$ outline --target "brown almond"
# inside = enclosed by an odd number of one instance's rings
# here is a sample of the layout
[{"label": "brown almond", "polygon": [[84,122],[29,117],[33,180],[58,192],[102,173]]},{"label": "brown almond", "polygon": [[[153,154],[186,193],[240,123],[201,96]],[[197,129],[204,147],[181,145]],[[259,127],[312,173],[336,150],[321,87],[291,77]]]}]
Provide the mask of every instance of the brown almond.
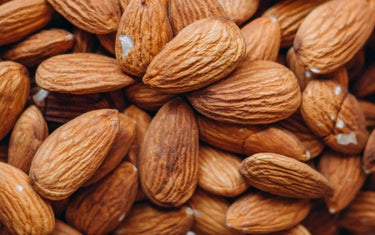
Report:
[{"label": "brown almond", "polygon": [[354,93],[357,97],[364,97],[375,93],[375,64],[371,64],[369,68],[367,68],[364,74],[355,81],[355,84],[353,89]]},{"label": "brown almond", "polygon": [[375,172],[375,130],[373,130],[367,142],[363,155],[363,168],[367,174]]},{"label": "brown almond", "polygon": [[59,220],[56,220],[55,227],[51,234],[52,235],[83,235],[80,232],[70,226]]},{"label": "brown almond", "polygon": [[366,127],[368,127],[375,126],[375,103],[370,102],[363,100],[358,100],[358,102],[365,116],[366,120]]},{"label": "brown almond", "polygon": [[225,12],[228,18],[234,21],[237,25],[241,25],[242,24],[253,16],[257,9],[259,4],[259,0],[218,0]]},{"label": "brown almond", "polygon": [[121,9],[122,14],[125,10],[130,1],[131,0],[118,0],[119,3],[121,8]]}]

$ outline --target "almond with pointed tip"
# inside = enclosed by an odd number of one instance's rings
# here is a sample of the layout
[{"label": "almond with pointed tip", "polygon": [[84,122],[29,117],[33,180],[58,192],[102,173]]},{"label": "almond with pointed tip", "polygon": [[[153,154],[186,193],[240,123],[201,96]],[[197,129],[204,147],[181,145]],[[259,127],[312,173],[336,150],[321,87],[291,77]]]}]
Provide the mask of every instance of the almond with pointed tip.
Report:
[{"label": "almond with pointed tip", "polygon": [[364,169],[366,173],[371,173],[375,171],[375,167],[374,163],[375,159],[375,130],[373,130],[367,142],[363,155],[363,169]]},{"label": "almond with pointed tip", "polygon": [[242,24],[253,16],[257,9],[259,4],[259,0],[218,0],[219,4],[220,3],[229,19],[234,20],[237,25],[241,25]]}]

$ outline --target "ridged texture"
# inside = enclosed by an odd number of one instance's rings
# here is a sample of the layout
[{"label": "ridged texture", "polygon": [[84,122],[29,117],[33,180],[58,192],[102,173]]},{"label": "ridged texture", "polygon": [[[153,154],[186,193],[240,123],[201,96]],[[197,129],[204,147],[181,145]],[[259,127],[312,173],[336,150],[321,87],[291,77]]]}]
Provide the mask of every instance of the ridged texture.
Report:
[{"label": "ridged texture", "polygon": [[103,109],[86,113],[74,119],[57,129],[45,140],[36,153],[32,162],[29,175],[34,188],[39,194],[45,198],[53,200],[59,200],[67,198],[72,194],[90,178],[99,167],[105,158],[117,134],[119,127],[118,112],[115,110]]},{"label": "ridged texture", "polygon": [[309,231],[302,225],[300,224],[288,230],[283,231],[270,234],[271,235],[311,235]]},{"label": "ridged texture", "polygon": [[317,171],[306,164],[291,158],[276,154],[268,153],[258,153],[260,154],[255,154],[243,160],[239,168],[240,173],[242,174],[251,185],[259,189],[279,196],[295,198],[321,198],[325,196],[330,196],[333,194],[333,190],[326,178]]},{"label": "ridged texture", "polygon": [[261,17],[252,21],[241,28],[241,31],[246,43],[246,57],[242,63],[247,64],[252,61],[259,60],[267,60],[276,61],[277,56],[279,52],[280,46],[280,27],[277,22],[272,21],[272,19],[268,17]]},{"label": "ridged texture", "polygon": [[0,106],[1,110],[3,110],[0,114],[0,140],[4,138],[12,128],[15,123],[17,118],[22,111],[26,103],[29,94],[30,86],[29,74],[27,70],[23,65],[13,62],[0,62]]},{"label": "ridged texture", "polygon": [[140,82],[135,84],[134,84],[126,88],[126,97],[133,103],[139,107],[143,109],[154,111],[157,111],[159,108],[172,99],[177,95],[173,94],[170,94],[161,92],[157,90],[153,89],[146,85]]},{"label": "ridged texture", "polygon": [[95,35],[87,32],[83,30],[78,28],[74,28],[73,35],[74,33],[74,45],[72,51],[72,52],[77,53],[82,53],[95,52],[96,50],[95,45],[96,41],[95,39]]},{"label": "ridged texture", "polygon": [[218,0],[219,4],[220,3],[224,10],[228,18],[234,21],[237,25],[241,25],[242,24],[253,16],[257,9],[259,4],[259,0]]},{"label": "ridged texture", "polygon": [[192,228],[193,231],[198,234],[210,234],[225,235],[229,234],[233,235],[242,234],[234,230],[229,228],[226,224],[226,213],[230,205],[224,198],[207,193],[202,190],[197,190],[189,201],[188,204],[192,209],[194,213],[194,224]]},{"label": "ridged texture", "polygon": [[366,120],[366,127],[368,127],[375,126],[375,103],[370,102],[363,100],[358,100],[358,102],[365,116]]},{"label": "ridged texture", "polygon": [[198,177],[198,160],[199,142],[198,129],[193,110],[185,103],[180,98],[176,98],[163,106],[158,112],[151,122],[144,139],[138,161],[140,172],[140,179],[143,191],[152,202],[160,206],[167,207],[176,207],[181,205],[187,201],[191,196],[196,188]]},{"label": "ridged texture", "polygon": [[227,78],[201,90],[191,93],[188,97],[195,110],[206,116],[215,120],[220,121],[237,124],[266,124],[271,123],[285,119],[292,115],[298,108],[301,102],[301,94],[297,80],[292,72],[282,65],[269,61],[255,61],[248,64],[244,64]]},{"label": "ridged texture", "polygon": [[59,220],[56,220],[55,227],[51,235],[83,235],[80,232],[73,228],[63,222]]},{"label": "ridged texture", "polygon": [[334,193],[332,197],[326,197],[325,200],[328,208],[331,213],[335,213],[340,211],[347,207],[354,198],[361,188],[364,183],[366,176],[362,169],[361,164],[361,157],[353,155],[354,156],[349,156],[332,152],[328,152],[323,154],[319,162],[319,170],[327,179],[330,184],[334,189]]},{"label": "ridged texture", "polygon": [[160,53],[154,57],[147,69],[143,82],[162,91],[172,93],[181,93],[198,89],[225,77],[238,67],[246,52],[245,43],[240,30],[234,22],[220,17],[209,17],[195,22],[184,29],[162,49]]},{"label": "ridged texture", "polygon": [[191,0],[187,1],[183,0],[170,0],[169,9],[169,17],[174,34],[177,35],[182,29],[191,24],[199,20],[210,17],[215,16],[219,16],[226,17],[226,14],[224,10],[217,0],[208,0],[204,1],[196,0]]},{"label": "ridged texture", "polygon": [[117,31],[109,34],[98,34],[97,37],[100,43],[110,54],[114,55],[116,54],[115,50],[116,38]]},{"label": "ridged texture", "polygon": [[198,185],[205,190],[212,193],[217,195],[229,197],[233,197],[239,195],[245,191],[248,187],[246,183],[244,177],[243,179],[238,170],[241,163],[241,159],[234,155],[227,152],[220,151],[206,145],[201,145],[199,149],[199,166]]},{"label": "ridged texture", "polygon": [[367,142],[363,155],[363,169],[367,172],[365,173],[370,173],[375,172],[375,130],[373,130]]},{"label": "ridged texture", "polygon": [[2,55],[3,59],[14,61],[22,64],[29,67],[36,66],[45,59],[51,56],[57,55],[66,51],[72,48],[74,39],[73,35],[69,32],[65,30],[59,29],[49,29],[47,30],[43,30],[33,35],[26,38],[22,41],[12,46],[8,49]]},{"label": "ridged texture", "polygon": [[160,0],[134,0],[130,2],[122,16],[117,32],[116,39],[116,58],[122,70],[127,73],[141,78],[145,73],[148,66],[152,60],[173,37],[173,33],[169,21],[166,9],[160,2]]},{"label": "ridged texture", "polygon": [[94,0],[48,0],[55,10],[65,17],[69,22],[82,29],[91,33],[98,34],[106,34],[115,31],[119,23],[121,15],[121,12],[119,4],[117,0],[98,1]]},{"label": "ridged texture", "polygon": [[96,184],[80,191],[73,197],[68,207],[65,215],[67,222],[85,234],[90,235],[97,235],[106,234],[115,229],[128,214],[134,202],[138,185],[138,171],[135,166],[128,162],[123,162],[108,176]]},{"label": "ridged texture", "polygon": [[31,234],[46,235],[51,233],[54,227],[55,221],[53,212],[51,206],[45,201],[34,191],[29,182],[28,176],[20,170],[10,165],[4,163],[0,163],[0,222],[13,234]]},{"label": "ridged texture", "polygon": [[272,17],[276,21],[279,23],[281,31],[281,46],[283,47],[292,46],[294,38],[300,25],[306,16],[314,9],[321,4],[328,0],[316,0],[312,1],[298,0],[283,0],[274,5],[267,10],[263,15],[264,16]]},{"label": "ridged texture", "polygon": [[329,213],[326,207],[327,206],[323,204],[315,206],[312,210],[311,210],[309,214],[303,222],[304,226],[309,230],[312,235],[322,235],[320,234],[329,235],[337,235],[338,233],[338,226],[337,219],[338,215]]},{"label": "ridged texture", "polygon": [[349,61],[359,50],[363,46],[370,35],[375,23],[375,17],[368,3],[364,0],[353,1],[351,0],[336,0],[329,1],[314,9],[304,20],[300,26],[295,37],[293,46],[297,57],[304,65],[308,69],[312,72],[320,74],[326,74],[332,72]]},{"label": "ridged texture", "polygon": [[186,206],[183,206],[179,208],[171,209],[166,210],[161,208],[155,207],[148,203],[142,203],[134,206],[126,218],[116,229],[113,233],[115,235],[130,235],[153,234],[163,235],[178,234],[186,234],[189,230],[194,221],[193,213],[192,209]]},{"label": "ridged texture", "polygon": [[364,97],[375,93],[375,64],[372,64],[359,79],[356,80],[355,83],[353,90],[354,90],[354,94],[358,97]]},{"label": "ridged texture", "polygon": [[48,136],[48,129],[46,121],[44,119],[42,114],[36,106],[31,106],[26,109],[17,121],[13,129],[10,140],[8,152],[8,164],[12,165],[22,170],[27,174],[29,171],[32,160],[35,154],[39,147]]},{"label": "ridged texture", "polygon": [[133,79],[121,71],[120,68],[115,59],[103,55],[87,53],[76,53],[72,54],[57,55],[42,62],[38,67],[35,78],[38,85],[45,90],[56,91],[61,93],[80,94],[85,94],[103,92],[116,90],[134,83]]},{"label": "ridged texture", "polygon": [[227,212],[226,218],[228,226],[237,230],[252,234],[261,234],[274,232],[291,228],[299,224],[308,214],[311,206],[308,200],[282,198],[263,193],[249,193],[236,200],[229,208]]},{"label": "ridged texture", "polygon": [[309,159],[305,147],[299,139],[292,133],[282,128],[271,126],[243,126],[223,123],[212,120],[202,116],[198,116],[198,120],[200,136],[200,140],[218,148],[236,153],[250,155],[260,152],[269,152],[276,153],[291,157],[301,161],[305,161]]},{"label": "ridged texture", "polygon": [[46,0],[13,0],[0,6],[0,46],[18,41],[29,34],[42,28],[50,21],[52,17],[53,11],[52,7],[48,4]]}]

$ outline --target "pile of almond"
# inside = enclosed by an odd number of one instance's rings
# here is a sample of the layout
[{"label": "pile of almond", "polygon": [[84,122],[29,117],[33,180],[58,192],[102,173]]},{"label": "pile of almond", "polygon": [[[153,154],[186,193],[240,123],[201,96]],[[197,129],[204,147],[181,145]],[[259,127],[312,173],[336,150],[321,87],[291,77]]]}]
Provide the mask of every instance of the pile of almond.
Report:
[{"label": "pile of almond", "polygon": [[375,0],[0,0],[0,234],[37,235],[172,234],[210,234],[215,235],[248,234],[296,235],[375,234],[375,32]]}]

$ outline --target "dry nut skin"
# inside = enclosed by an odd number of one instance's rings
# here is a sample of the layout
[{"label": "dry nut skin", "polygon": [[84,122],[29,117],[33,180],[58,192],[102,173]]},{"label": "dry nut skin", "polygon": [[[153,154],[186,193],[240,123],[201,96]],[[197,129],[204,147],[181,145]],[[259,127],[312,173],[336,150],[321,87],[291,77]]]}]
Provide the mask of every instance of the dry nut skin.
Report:
[{"label": "dry nut skin", "polygon": [[161,50],[165,45],[168,42],[173,38],[173,34],[165,7],[160,2],[160,0],[135,0],[130,2],[122,17],[117,31],[116,42],[116,58],[122,70],[127,73],[141,78],[145,73],[148,66],[152,60]]},{"label": "dry nut skin", "polygon": [[196,188],[198,177],[198,158],[199,142],[198,129],[193,110],[185,103],[180,98],[176,98],[163,106],[152,120],[144,138],[138,162],[140,171],[140,179],[143,191],[150,200],[158,206],[169,207],[176,207],[181,205],[187,201],[191,196]]},{"label": "dry nut skin", "polygon": [[229,197],[233,197],[239,195],[245,191],[248,187],[246,183],[244,177],[243,179],[238,170],[241,163],[241,159],[235,155],[215,149],[206,145],[200,145],[199,152],[199,166],[198,185],[205,190],[212,193],[217,195]]},{"label": "dry nut skin", "polygon": [[323,4],[313,10],[304,20],[298,30],[293,45],[297,57],[307,69],[314,73],[321,74],[326,74],[332,72],[349,61],[361,48],[369,37],[374,26],[375,18],[369,4],[364,0],[353,1],[351,0],[334,0]]},{"label": "dry nut skin", "polygon": [[218,82],[201,90],[191,93],[188,97],[195,110],[206,116],[215,120],[236,124],[247,124],[251,125],[258,124],[266,124],[271,123],[285,119],[292,115],[299,107],[301,102],[301,92],[296,78],[290,70],[283,66],[274,62],[268,61],[255,61],[242,66],[225,79]]},{"label": "dry nut skin", "polygon": [[73,34],[65,30],[59,29],[51,29],[47,30],[43,30],[33,35],[28,37],[22,41],[12,46],[3,53],[2,57],[7,60],[11,60],[22,64],[29,67],[36,66],[45,59],[51,56],[57,55],[67,51],[72,48],[74,39]]},{"label": "dry nut skin", "polygon": [[120,21],[121,13],[119,4],[117,0],[100,1],[92,0],[47,0],[52,5],[54,9],[62,15],[69,21],[76,26],[82,29],[91,33],[98,34],[106,34],[115,31]]},{"label": "dry nut skin", "polygon": [[240,173],[245,177],[249,184],[259,189],[282,197],[301,198],[320,198],[326,196],[330,196],[333,194],[333,190],[326,178],[321,174],[306,164],[291,158],[276,154],[268,153],[258,153],[260,154],[255,154],[243,160],[239,168]]},{"label": "dry nut skin", "polygon": [[0,222],[13,234],[33,234],[46,235],[51,233],[54,227],[55,223],[54,215],[51,206],[38,195],[33,189],[26,174],[20,170],[10,165],[4,163],[0,163]]},{"label": "dry nut skin", "polygon": [[354,88],[354,94],[358,97],[364,97],[375,93],[375,64],[374,64],[370,66],[361,77],[357,80],[356,80]]},{"label": "dry nut skin", "polygon": [[0,46],[18,41],[29,34],[42,28],[49,22],[52,17],[53,12],[53,8],[48,4],[46,0],[14,0],[0,6]]},{"label": "dry nut skin", "polygon": [[334,190],[334,194],[330,197],[326,197],[325,200],[328,208],[331,213],[339,212],[348,206],[355,197],[360,190],[366,178],[366,176],[362,169],[361,164],[361,160],[360,156],[348,156],[341,154],[333,152],[329,152],[322,155],[319,162],[319,170],[327,179],[330,184]]},{"label": "dry nut skin", "polygon": [[217,0],[208,0],[204,1],[196,0],[191,0],[187,1],[183,0],[170,0],[169,9],[169,18],[174,34],[177,35],[182,29],[191,24],[202,19],[215,16],[219,16],[226,17],[226,13],[220,4]]},{"label": "dry nut skin", "polygon": [[134,80],[129,76],[123,73],[120,68],[115,59],[102,55],[87,53],[74,53],[54,56],[42,62],[38,67],[35,78],[38,86],[46,90],[72,94],[83,94],[96,93],[116,90],[134,83]]},{"label": "dry nut skin", "polygon": [[375,171],[375,130],[373,130],[369,138],[364,151],[363,156],[363,169],[364,169],[366,173],[371,173]]},{"label": "dry nut skin", "polygon": [[54,131],[43,143],[39,148],[33,159],[30,170],[30,177],[34,188],[39,194],[45,198],[53,200],[59,200],[67,198],[72,194],[90,178],[99,167],[105,158],[117,134],[119,128],[118,111],[109,109],[103,109],[86,113],[70,121]]},{"label": "dry nut skin", "polygon": [[29,74],[27,70],[23,65],[13,62],[0,62],[0,106],[2,110],[0,113],[0,140],[4,138],[12,128],[15,123],[17,118],[22,111],[26,103],[29,94],[30,86]]},{"label": "dry nut skin", "polygon": [[237,25],[241,25],[242,24],[253,16],[257,9],[259,4],[259,0],[218,0],[219,4],[220,3],[224,10],[228,18],[234,21]]},{"label": "dry nut skin", "polygon": [[26,173],[28,173],[30,168],[31,163],[34,156],[39,147],[48,136],[48,129],[46,121],[44,119],[42,114],[36,106],[31,106],[25,110],[16,123],[13,129],[10,140],[8,152],[8,164],[12,165],[20,169]]},{"label": "dry nut skin", "polygon": [[252,234],[261,234],[274,232],[291,228],[299,224],[308,214],[311,206],[309,201],[307,200],[284,198],[274,196],[262,193],[249,193],[236,200],[229,208],[227,212],[226,218],[228,226],[237,230]]},{"label": "dry nut skin", "polygon": [[125,220],[119,225],[113,233],[115,235],[130,235],[153,234],[165,235],[174,234],[186,234],[189,230],[192,224],[193,224],[194,218],[192,209],[186,206],[183,206],[179,208],[169,209],[168,210],[156,207],[148,203],[141,203],[135,205],[127,216]]},{"label": "dry nut skin", "polygon": [[246,50],[244,40],[239,29],[235,23],[224,18],[218,17],[212,17],[200,20],[190,25],[184,29],[162,49],[160,53],[154,57],[147,70],[142,82],[152,87],[167,93],[182,93],[198,89],[226,77],[230,73],[237,68],[245,55]]},{"label": "dry nut skin", "polygon": [[333,81],[327,80],[315,80],[310,82],[303,93],[302,104],[300,110],[303,118],[308,127],[331,148],[336,151],[348,154],[356,154],[362,151],[366,143],[368,137],[368,133],[365,127],[365,117],[355,97],[348,93],[347,89]]},{"label": "dry nut skin", "polygon": [[83,235],[80,232],[70,226],[59,220],[56,220],[55,223],[55,227],[51,235]]},{"label": "dry nut skin", "polygon": [[69,204],[65,215],[67,222],[85,234],[92,235],[99,235],[108,233],[118,226],[128,213],[134,203],[138,186],[138,171],[135,166],[128,162],[123,162],[109,175],[96,184],[77,192]]}]

